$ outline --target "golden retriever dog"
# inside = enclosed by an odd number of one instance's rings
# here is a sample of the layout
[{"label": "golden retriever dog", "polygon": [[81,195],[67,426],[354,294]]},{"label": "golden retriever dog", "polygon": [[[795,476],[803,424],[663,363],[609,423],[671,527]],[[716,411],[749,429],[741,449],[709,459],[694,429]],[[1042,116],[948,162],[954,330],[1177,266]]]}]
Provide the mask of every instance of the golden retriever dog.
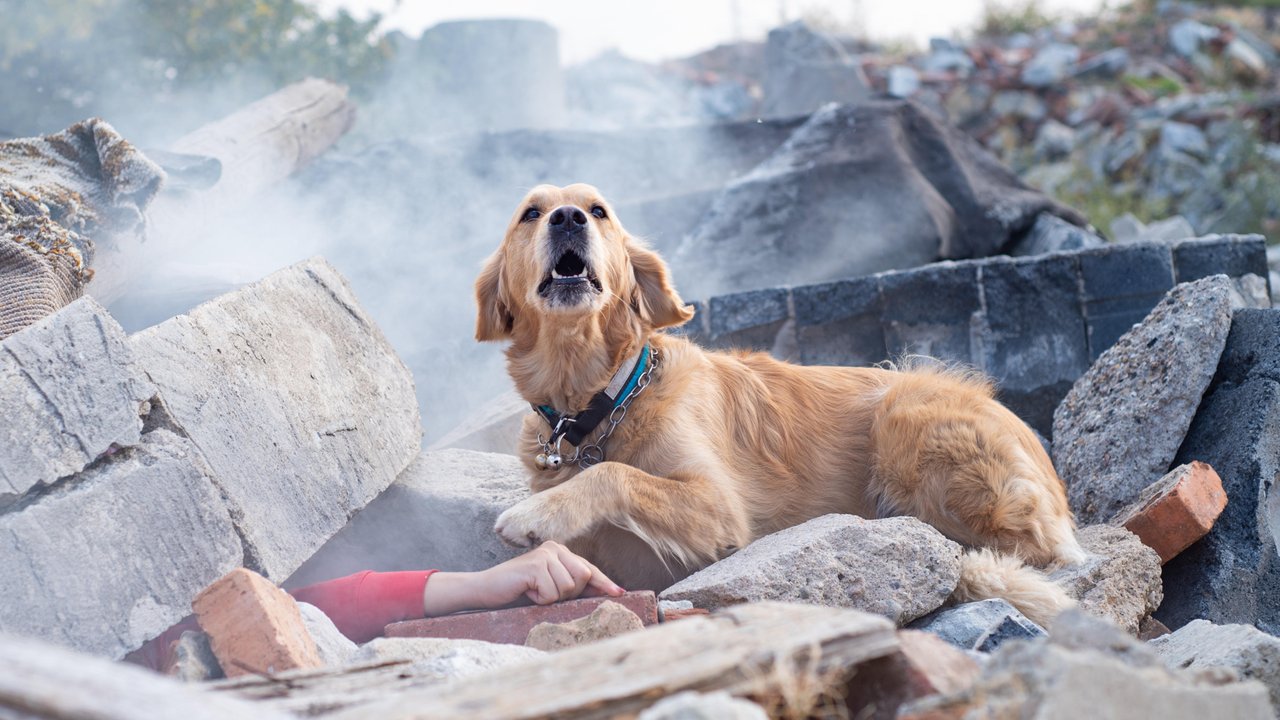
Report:
[{"label": "golden retriever dog", "polygon": [[518,206],[499,249],[487,260],[476,283],[479,341],[509,341],[506,364],[520,394],[538,410],[525,419],[517,450],[531,469],[533,495],[502,513],[494,528],[507,542],[524,548],[550,539],[568,544],[626,588],[659,590],[763,536],[831,512],[871,518],[913,515],[971,549],[964,553],[957,601],[1001,596],[1041,623],[1071,603],[1064,591],[1026,564],[1043,567],[1083,561],[1062,483],[1033,431],[994,398],[991,382],[976,374],[945,370],[796,366],[757,352],[711,352],[662,329],[680,326],[694,315],[674,289],[663,259],[625,231],[608,202],[590,185],[538,186]]}]

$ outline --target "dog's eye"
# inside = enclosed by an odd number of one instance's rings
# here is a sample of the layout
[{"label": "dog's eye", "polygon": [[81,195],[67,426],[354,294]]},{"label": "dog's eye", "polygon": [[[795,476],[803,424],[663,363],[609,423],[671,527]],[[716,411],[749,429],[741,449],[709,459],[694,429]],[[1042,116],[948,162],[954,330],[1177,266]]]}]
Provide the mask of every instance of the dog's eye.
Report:
[{"label": "dog's eye", "polygon": [[537,208],[531,207],[526,210],[521,219],[521,222],[529,222],[538,219],[541,215],[540,211]]},{"label": "dog's eye", "polygon": [[592,208],[591,212],[596,218],[601,219],[605,219],[607,216],[607,214],[603,207],[597,205]]}]

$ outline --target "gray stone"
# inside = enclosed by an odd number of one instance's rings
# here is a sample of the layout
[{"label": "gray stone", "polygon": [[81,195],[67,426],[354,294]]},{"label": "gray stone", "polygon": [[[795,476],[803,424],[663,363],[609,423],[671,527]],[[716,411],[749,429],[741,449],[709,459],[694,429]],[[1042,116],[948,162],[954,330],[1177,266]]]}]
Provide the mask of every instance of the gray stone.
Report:
[{"label": "gray stone", "polygon": [[1252,46],[1239,38],[1233,38],[1224,49],[1224,55],[1231,61],[1234,68],[1252,79],[1266,78],[1270,68],[1267,58]]},{"label": "gray stone", "polygon": [[1105,241],[1089,230],[1070,223],[1049,213],[1041,213],[1023,238],[1011,247],[1008,254],[1015,256],[1028,256],[1105,246]]},{"label": "gray stone", "polygon": [[531,413],[530,405],[515,390],[510,390],[483,404],[457,426],[429,446],[428,450],[433,451],[453,448],[496,453],[514,454],[524,418]]},{"label": "gray stone", "polygon": [[120,658],[190,614],[192,597],[210,583],[240,565],[244,554],[214,475],[191,441],[161,429],[144,434],[140,443],[88,468],[18,511],[0,517],[0,631],[34,636],[103,656]]},{"label": "gray stone", "polygon": [[689,600],[697,607],[713,610],[741,603],[767,600],[792,601],[836,607],[850,607],[884,616],[901,625],[938,608],[958,586],[961,547],[919,520],[905,516],[870,521],[851,515],[826,515],[760,538],[743,549],[673,585],[659,595],[663,600]]},{"label": "gray stone", "polygon": [[767,720],[769,716],[762,707],[747,700],[736,698],[724,691],[705,693],[686,691],[664,698],[640,713],[637,720]]},{"label": "gray stone", "polygon": [[1146,153],[1146,143],[1142,134],[1133,129],[1122,133],[1105,146],[1105,158],[1103,162],[1103,166],[1107,174],[1113,176],[1118,175],[1132,164],[1140,160]]},{"label": "gray stone", "polygon": [[283,580],[391,482],[418,453],[421,431],[412,378],[371,318],[362,310],[344,279],[324,260],[312,258],[131,337],[134,351],[176,420],[208,458],[244,539],[248,565],[272,580]]},{"label": "gray stone", "polygon": [[549,652],[577,646],[644,629],[644,623],[638,615],[616,602],[605,601],[588,616],[562,623],[543,622],[531,628],[525,641],[525,646]]},{"label": "gray stone", "polygon": [[0,508],[17,502],[26,493],[78,472],[112,448],[136,445],[140,439],[146,402],[156,391],[136,367],[122,328],[94,299],[85,296],[0,342],[0,435]]},{"label": "gray stone", "polygon": [[1053,119],[1048,119],[1037,130],[1033,149],[1037,158],[1044,162],[1059,160],[1067,157],[1076,148],[1077,136],[1076,130]]},{"label": "gray stone", "polygon": [[1160,149],[1169,152],[1184,153],[1203,160],[1208,157],[1210,153],[1209,144],[1204,132],[1197,126],[1179,122],[1168,121],[1161,124],[1159,145]]},{"label": "gray stone", "polygon": [[[1181,241],[1196,238],[1196,232],[1187,219],[1179,214],[1171,217],[1145,225],[1138,224],[1137,232],[1132,232],[1126,227],[1122,238],[1119,234],[1115,238],[1117,242],[1177,244]],[[1112,228],[1117,227],[1114,222]]]},{"label": "gray stone", "polygon": [[299,610],[305,627],[315,643],[320,660],[326,666],[336,667],[350,664],[359,648],[355,643],[344,635],[324,612],[317,607],[308,603],[298,602],[297,606]]},{"label": "gray stone", "polygon": [[1273,708],[1280,708],[1280,638],[1267,634],[1250,625],[1216,625],[1206,620],[1195,620],[1176,631],[1153,640],[1148,644],[1171,669],[1196,669],[1222,667],[1234,669],[1243,679],[1257,680],[1268,687]]},{"label": "gray stone", "polygon": [[168,675],[184,682],[202,682],[224,678],[224,673],[212,649],[209,636],[203,632],[183,631],[174,645],[173,651],[175,658],[173,665],[168,669]]},{"label": "gray stone", "polygon": [[890,68],[887,74],[887,92],[892,96],[900,98],[907,98],[916,93],[920,88],[921,80],[919,72],[908,66],[898,65]]},{"label": "gray stone", "polygon": [[352,659],[354,663],[401,660],[411,662],[410,671],[418,675],[434,675],[443,679],[458,679],[539,660],[547,655],[544,651],[529,647],[472,640],[433,638],[384,638],[376,639],[362,646]]},{"label": "gray stone", "polygon": [[423,453],[386,492],[369,504],[291,578],[291,585],[304,585],[368,569],[380,571],[435,569],[454,571],[480,571],[521,554],[503,543],[493,529],[498,514],[530,495],[528,471],[515,456],[453,449]]},{"label": "gray stone", "polygon": [[1076,78],[1089,79],[1108,79],[1117,77],[1124,73],[1130,62],[1130,55],[1127,48],[1120,47],[1107,50],[1076,64],[1070,74]]},{"label": "gray stone", "polygon": [[1004,117],[1011,117],[1033,121],[1038,121],[1044,119],[1048,111],[1047,107],[1043,100],[1033,93],[1023,91],[1005,90],[997,93],[992,101],[991,112],[997,116]]},{"label": "gray stone", "polygon": [[1084,563],[1059,569],[1050,574],[1050,578],[1077,600],[1081,609],[1096,616],[1108,618],[1133,635],[1137,635],[1140,624],[1158,608],[1163,597],[1160,558],[1156,552],[1142,543],[1134,534],[1122,528],[1103,525],[1084,527],[1076,534],[1088,557]]},{"label": "gray stone", "polygon": [[1147,226],[1132,214],[1126,212],[1112,221],[1110,227],[1111,237],[1113,241],[1118,243],[1137,242]]},{"label": "gray stone", "polygon": [[1051,43],[1041,48],[1031,60],[1022,67],[1021,79],[1024,84],[1039,88],[1057,84],[1067,77],[1080,57],[1080,50],[1077,46],[1061,43]]},{"label": "gray stone", "polygon": [[1184,19],[1173,25],[1169,31],[1169,41],[1176,52],[1184,57],[1189,58],[1197,54],[1202,45],[1218,37],[1219,33],[1218,29],[1190,19]]},{"label": "gray stone", "polygon": [[948,72],[955,72],[966,74],[974,69],[974,63],[967,53],[962,50],[954,48],[948,48],[936,49],[923,60],[923,69],[927,72],[933,73]]},{"label": "gray stone", "polygon": [[1100,652],[1133,668],[1156,668],[1164,665],[1157,653],[1146,643],[1131,635],[1109,619],[1092,614],[1078,608],[1071,608],[1060,613],[1049,625],[1049,637],[1052,644],[1072,650],[1084,650]]},{"label": "gray stone", "polygon": [[1054,415],[1054,462],[1068,489],[1069,502],[1082,523],[1104,522],[1133,501],[1143,489],[1167,473],[1213,375],[1230,329],[1232,284],[1224,275],[1176,286],[1139,326],[1122,336],[1074,385]]},{"label": "gray stone", "polygon": [[1254,625],[1271,634],[1280,632],[1280,501],[1275,482],[1280,475],[1280,309],[1237,309],[1214,383],[1206,395],[1179,452],[1176,464],[1198,460],[1211,464],[1221,478],[1229,503],[1208,534],[1165,565],[1164,571],[1166,598],[1156,617],[1174,630],[1199,617],[1219,624],[1240,623]]},{"label": "gray stone", "polygon": [[1224,682],[1223,678],[1171,671],[1121,637],[1117,627],[1087,627],[1078,613],[1067,612],[1051,629],[1050,637],[1002,645],[984,666],[977,682],[959,694],[927,696],[900,709],[899,717],[1068,718],[1104,718],[1128,720],[1157,717],[1166,720],[1201,720],[1212,716],[1259,720],[1272,717],[1265,687],[1255,682]]},{"label": "gray stone", "polygon": [[964,650],[991,652],[1004,642],[1011,639],[1026,639],[1046,635],[1044,629],[1030,620],[1004,599],[987,599],[938,610],[911,623],[909,627],[935,634],[952,645]]},{"label": "gray stone", "polygon": [[827,103],[855,103],[870,97],[870,87],[859,63],[850,58],[835,39],[811,29],[800,20],[769,31],[765,50],[764,113],[767,117],[787,117],[810,114]]}]

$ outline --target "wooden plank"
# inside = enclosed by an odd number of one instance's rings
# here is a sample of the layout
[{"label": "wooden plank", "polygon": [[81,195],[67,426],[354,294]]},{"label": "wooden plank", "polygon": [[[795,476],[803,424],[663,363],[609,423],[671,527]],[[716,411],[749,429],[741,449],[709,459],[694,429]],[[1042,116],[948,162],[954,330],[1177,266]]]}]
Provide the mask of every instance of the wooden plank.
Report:
[{"label": "wooden plank", "polygon": [[227,718],[251,718],[267,720],[283,720],[289,717],[263,705],[212,693],[197,686],[186,685],[136,666],[118,663],[32,640],[11,636],[0,636],[0,717],[43,718],[51,720],[144,720],[152,718],[180,718],[184,720],[219,720]]},{"label": "wooden plank", "polygon": [[549,658],[457,681],[448,685],[399,693],[381,702],[348,708],[332,717],[348,720],[407,720],[411,718],[487,718],[506,720],[541,718],[609,718],[637,713],[663,697],[684,690],[725,690],[738,695],[771,698],[782,696],[800,673],[813,683],[829,673],[845,680],[857,664],[894,653],[898,647],[893,625],[884,618],[853,610],[779,603],[758,603],[730,608],[707,617],[696,617],[553,654]]}]

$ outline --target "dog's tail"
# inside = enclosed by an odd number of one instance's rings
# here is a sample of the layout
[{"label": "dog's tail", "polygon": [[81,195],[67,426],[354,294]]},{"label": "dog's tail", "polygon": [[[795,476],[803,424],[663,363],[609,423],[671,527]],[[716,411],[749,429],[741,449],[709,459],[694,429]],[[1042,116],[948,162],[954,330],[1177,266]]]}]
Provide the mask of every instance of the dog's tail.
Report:
[{"label": "dog's tail", "polygon": [[965,602],[995,598],[1005,599],[1033,622],[1045,626],[1062,611],[1076,605],[1075,601],[1058,585],[1041,572],[1024,564],[1022,560],[1012,555],[1001,554],[988,549],[968,549],[961,556],[960,582],[950,599],[955,602]]}]

